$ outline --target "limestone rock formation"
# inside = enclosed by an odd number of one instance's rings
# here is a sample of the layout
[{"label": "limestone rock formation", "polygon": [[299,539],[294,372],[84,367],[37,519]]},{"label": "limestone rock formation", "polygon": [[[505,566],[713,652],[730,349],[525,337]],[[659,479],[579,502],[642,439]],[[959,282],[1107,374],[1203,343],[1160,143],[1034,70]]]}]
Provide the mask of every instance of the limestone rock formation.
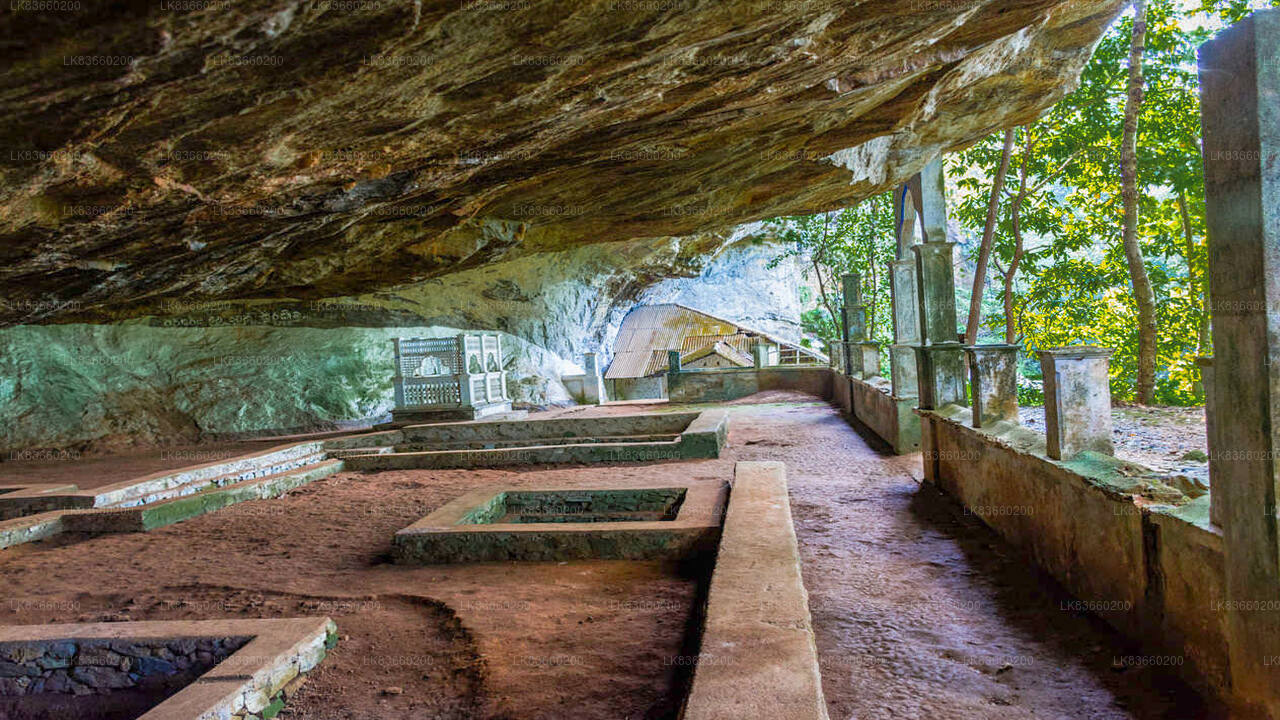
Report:
[{"label": "limestone rock formation", "polygon": [[450,0],[323,2],[311,0],[84,2],[19,4],[2,18],[6,60],[1,69],[0,280],[5,289],[0,324],[110,320],[159,314],[166,300],[309,299],[360,295],[579,245],[722,231],[747,220],[847,206],[904,178],[941,150],[960,147],[996,129],[1028,120],[1067,91],[1120,0],[857,1],[654,0]]},{"label": "limestone rock formation", "polygon": [[590,245],[491,264],[387,292],[314,303],[167,304],[168,315],[108,324],[27,325],[0,331],[0,452],[35,447],[106,449],[123,444],[199,440],[212,436],[321,429],[384,418],[392,406],[391,337],[455,335],[462,328],[503,334],[509,391],[516,402],[540,404],[569,402],[559,376],[580,371],[576,364],[585,350],[609,354],[622,317],[638,303],[683,302],[793,338],[799,334],[798,272],[790,262],[768,267],[781,249],[746,233],[652,242],[628,241]]}]

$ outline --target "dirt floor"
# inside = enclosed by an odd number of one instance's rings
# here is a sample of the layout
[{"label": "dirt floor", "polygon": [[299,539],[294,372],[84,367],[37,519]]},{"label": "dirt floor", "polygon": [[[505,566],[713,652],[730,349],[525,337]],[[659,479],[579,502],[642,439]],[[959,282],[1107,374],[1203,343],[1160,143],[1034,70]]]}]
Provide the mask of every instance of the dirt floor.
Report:
[{"label": "dirt floor", "polygon": [[[1182,474],[1199,479],[1207,485],[1209,480],[1206,429],[1203,407],[1155,407],[1123,406],[1112,409],[1113,437],[1117,457],[1135,462],[1162,473]],[[1044,406],[1020,408],[1020,423],[1041,433],[1045,431]]]},{"label": "dirt floor", "polygon": [[[1066,609],[1068,596],[955,503],[918,485],[919,457],[887,455],[873,435],[855,430],[826,403],[790,393],[767,393],[730,404],[730,448],[717,460],[565,468],[344,473],[313,483],[276,500],[245,503],[147,534],[58,539],[0,551],[0,575],[6,584],[0,623],[331,615],[343,640],[287,709],[288,717],[312,720],[449,718],[614,720],[673,717],[682,691],[681,661],[700,581],[661,564],[619,561],[407,567],[388,564],[391,535],[462,492],[477,485],[543,482],[616,487],[659,481],[723,482],[737,459],[785,461],[830,713],[837,720],[1012,718],[1207,718],[1197,696],[1155,668],[1136,668],[1122,659],[1139,652],[1091,617]],[[630,406],[580,410],[589,415],[678,410],[677,405]]]}]

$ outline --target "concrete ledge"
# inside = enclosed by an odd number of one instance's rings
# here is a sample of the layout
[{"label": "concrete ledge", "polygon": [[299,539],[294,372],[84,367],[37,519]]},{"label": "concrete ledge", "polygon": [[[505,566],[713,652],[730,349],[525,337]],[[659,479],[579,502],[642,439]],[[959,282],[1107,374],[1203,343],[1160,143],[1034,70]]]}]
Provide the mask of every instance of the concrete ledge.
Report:
[{"label": "concrete ledge", "polygon": [[851,408],[851,413],[892,447],[897,454],[912,453],[920,448],[921,424],[919,416],[913,412],[918,403],[918,398],[901,398],[893,396],[884,388],[857,378],[843,377],[843,381],[848,383]]},{"label": "concrete ledge", "polygon": [[[719,535],[727,489],[723,484],[704,483],[680,488],[611,487],[607,488],[561,487],[493,487],[476,489],[456,498],[416,523],[395,533],[394,554],[397,562],[409,564],[498,561],[540,561],[601,558],[648,559],[663,557],[682,559],[713,551]],[[686,491],[674,520],[502,523],[483,521],[491,506],[507,493],[571,493],[586,494],[596,491],[643,492],[647,490],[667,491],[677,489]]]},{"label": "concrete ledge", "polygon": [[[401,429],[402,448],[438,445],[447,448],[461,444],[475,444],[483,447],[418,450],[390,452],[384,447],[366,447],[359,451],[333,450],[347,461],[347,469],[361,471],[462,468],[571,463],[639,462],[718,457],[727,439],[727,414],[722,410],[710,410],[700,413],[652,413],[600,418],[570,418],[523,422],[489,422],[412,426]],[[630,443],[628,437],[668,433],[675,439]],[[541,439],[544,443],[554,439],[554,444],[537,444]]]},{"label": "concrete ledge", "polygon": [[698,664],[682,716],[683,720],[741,720],[746,717],[772,720],[828,720],[806,592],[802,581],[799,555],[791,515],[783,464],[774,462],[738,462],[712,580]]},{"label": "concrete ledge", "polygon": [[108,533],[115,532],[142,532],[176,523],[245,501],[267,499],[278,496],[290,490],[341,471],[344,465],[340,459],[306,467],[298,471],[274,475],[238,483],[152,504],[127,508],[67,512],[63,519],[63,531],[70,532]]},{"label": "concrete ledge", "polygon": [[80,647],[113,648],[128,652],[134,646],[144,647],[188,644],[195,640],[234,638],[248,641],[183,689],[141,716],[139,720],[217,720],[274,717],[284,705],[286,686],[316,667],[336,641],[336,625],[327,617],[282,619],[134,622],[16,626],[0,627],[0,652],[13,651],[16,657],[39,657],[48,650],[77,653]]},{"label": "concrete ledge", "polygon": [[1148,652],[1185,658],[1176,668],[1190,684],[1208,695],[1229,700],[1231,696],[1222,531],[1209,522],[1208,495],[1191,498],[1145,467],[1087,450],[1064,462],[1047,458],[1045,436],[1005,420],[973,429],[969,409],[953,405],[934,411],[918,411],[923,421],[923,452],[926,480],[959,500],[965,507],[1065,586],[1077,600],[1072,609],[1088,611],[1143,645]]},{"label": "concrete ledge", "polygon": [[0,522],[0,549],[53,536],[63,532],[106,533],[123,532],[144,532],[192,518],[241,502],[276,497],[292,489],[341,471],[345,466],[340,459],[307,466],[298,470],[243,481],[145,505],[119,508],[56,510]]},{"label": "concrete ledge", "polygon": [[63,486],[57,490],[49,490],[52,486],[32,485],[0,494],[0,520],[54,510],[136,506],[190,494],[205,489],[208,484],[225,485],[284,472],[324,460],[323,444],[320,440],[279,446],[229,459],[160,472],[87,490],[79,490],[74,486]]},{"label": "concrete ledge", "polygon": [[831,368],[823,366],[773,366],[765,368],[695,369],[666,374],[670,402],[701,403],[729,401],[767,390],[793,390],[824,398],[831,397],[834,373]]}]

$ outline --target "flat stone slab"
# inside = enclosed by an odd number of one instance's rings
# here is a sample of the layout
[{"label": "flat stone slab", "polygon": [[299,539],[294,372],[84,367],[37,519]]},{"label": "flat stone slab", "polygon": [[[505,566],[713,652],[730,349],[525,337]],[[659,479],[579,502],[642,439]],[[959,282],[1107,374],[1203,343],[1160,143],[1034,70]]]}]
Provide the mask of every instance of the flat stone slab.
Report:
[{"label": "flat stone slab", "polygon": [[[727,487],[713,482],[679,487],[631,487],[615,488],[551,487],[487,487],[468,492],[394,535],[394,554],[398,563],[414,564],[523,560],[534,561],[604,558],[645,559],[664,557],[681,558],[712,551],[719,536]],[[529,496],[542,496],[542,515],[549,521],[539,522],[537,513],[513,523],[510,505],[528,501]],[[667,511],[653,509],[654,498],[668,499],[678,495],[679,506]],[[609,518],[604,521],[574,522],[574,514]],[[559,504],[561,512],[545,509],[548,502]],[[648,519],[653,514],[673,515],[672,519]]]},{"label": "flat stone slab", "polygon": [[[167,673],[169,662],[158,658],[153,649],[164,648],[170,657],[185,653],[193,656],[220,648],[235,649],[192,682],[144,714],[138,720],[240,720],[274,715],[284,703],[284,686],[315,668],[337,640],[336,625],[327,617],[289,619],[178,621],[0,626],[0,661],[18,668],[74,675],[89,683],[101,678],[104,690],[141,681],[144,670]],[[30,689],[34,680],[28,680],[23,689]]]},{"label": "flat stone slab", "polygon": [[784,465],[777,462],[738,462],[711,584],[700,653],[682,720],[740,720],[744,718],[767,718],[771,720],[828,720],[806,591],[803,585],[797,542],[791,517]]}]

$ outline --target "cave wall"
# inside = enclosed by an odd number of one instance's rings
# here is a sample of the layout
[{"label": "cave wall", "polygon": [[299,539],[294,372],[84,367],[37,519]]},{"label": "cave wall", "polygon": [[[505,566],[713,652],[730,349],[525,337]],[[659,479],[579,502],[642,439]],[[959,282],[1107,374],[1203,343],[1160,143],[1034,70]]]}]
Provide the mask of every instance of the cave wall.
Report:
[{"label": "cave wall", "polygon": [[478,330],[502,333],[510,391],[515,401],[540,405],[571,402],[558,377],[578,371],[582,351],[597,351],[609,357],[621,318],[638,303],[682,302],[790,337],[799,335],[798,275],[791,260],[769,269],[768,262],[780,249],[739,233],[720,237],[593,245],[494,264],[390,292],[343,298],[321,304],[169,305],[175,314],[113,324],[24,325],[0,330],[0,451],[37,447],[104,449],[138,443],[161,443],[230,435],[310,430],[380,419],[391,410],[392,338],[399,336],[440,336]]}]

